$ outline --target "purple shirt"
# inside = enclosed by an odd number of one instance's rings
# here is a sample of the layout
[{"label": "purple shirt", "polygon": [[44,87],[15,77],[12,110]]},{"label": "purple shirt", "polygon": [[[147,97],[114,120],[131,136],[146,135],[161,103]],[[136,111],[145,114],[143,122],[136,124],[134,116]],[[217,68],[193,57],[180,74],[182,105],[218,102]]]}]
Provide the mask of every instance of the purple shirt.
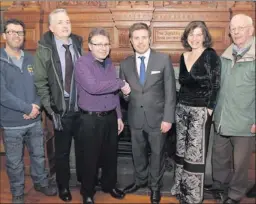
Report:
[{"label": "purple shirt", "polygon": [[111,61],[108,57],[105,61],[105,68],[102,67],[96,60],[90,52],[84,56],[80,57],[77,61],[75,67],[75,80],[77,85],[78,97],[78,106],[82,109],[88,111],[107,111],[111,110],[116,109],[118,119],[121,118],[121,111],[118,90],[126,84],[122,80],[117,78],[116,69]]}]

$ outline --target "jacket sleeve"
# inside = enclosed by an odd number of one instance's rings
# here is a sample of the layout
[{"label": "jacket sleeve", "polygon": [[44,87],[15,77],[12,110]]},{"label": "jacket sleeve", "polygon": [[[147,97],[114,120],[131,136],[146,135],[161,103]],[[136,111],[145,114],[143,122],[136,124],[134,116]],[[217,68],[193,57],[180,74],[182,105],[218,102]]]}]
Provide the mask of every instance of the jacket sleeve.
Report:
[{"label": "jacket sleeve", "polygon": [[38,48],[35,55],[34,64],[34,81],[37,91],[37,92],[41,99],[41,102],[44,107],[49,114],[50,114],[54,111],[51,109],[50,100],[50,94],[48,82],[47,68],[46,65],[46,59],[43,58],[45,57],[43,54],[41,49],[39,48]]},{"label": "jacket sleeve", "polygon": [[37,94],[36,92],[36,97],[34,103],[35,104],[39,106],[40,107],[41,106],[41,102],[40,98]]},{"label": "jacket sleeve", "polygon": [[209,60],[210,61],[205,64],[208,64],[210,69],[209,73],[210,77],[210,83],[209,98],[207,106],[208,109],[214,109],[216,105],[218,91],[220,87],[220,80],[221,66],[221,62],[219,57],[216,53],[216,52],[211,51],[208,58]]},{"label": "jacket sleeve", "polygon": [[75,67],[75,79],[78,84],[87,92],[93,95],[98,95],[112,93],[120,89],[125,84],[121,79],[117,78],[114,80],[98,80],[92,72],[89,64],[84,62],[84,61],[83,57],[80,57],[77,61]]},{"label": "jacket sleeve", "polygon": [[166,56],[165,62],[164,77],[165,101],[164,110],[164,114],[163,121],[171,123],[174,123],[175,121],[175,117],[176,99],[176,83],[175,79],[174,70],[169,56]]},{"label": "jacket sleeve", "polygon": [[28,115],[31,113],[32,109],[32,104],[29,104],[25,102],[11,93],[7,88],[6,86],[6,82],[4,77],[1,71],[0,73],[0,104],[5,107],[16,111],[19,111]]}]

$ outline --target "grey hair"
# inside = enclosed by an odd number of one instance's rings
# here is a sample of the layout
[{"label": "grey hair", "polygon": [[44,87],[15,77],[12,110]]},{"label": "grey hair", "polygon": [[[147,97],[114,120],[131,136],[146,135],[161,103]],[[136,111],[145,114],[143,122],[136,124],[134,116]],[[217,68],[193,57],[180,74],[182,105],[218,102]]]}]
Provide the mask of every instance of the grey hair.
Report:
[{"label": "grey hair", "polygon": [[66,9],[60,8],[54,10],[49,14],[48,19],[48,24],[51,25],[53,18],[54,15],[58,13],[64,13],[68,15]]}]

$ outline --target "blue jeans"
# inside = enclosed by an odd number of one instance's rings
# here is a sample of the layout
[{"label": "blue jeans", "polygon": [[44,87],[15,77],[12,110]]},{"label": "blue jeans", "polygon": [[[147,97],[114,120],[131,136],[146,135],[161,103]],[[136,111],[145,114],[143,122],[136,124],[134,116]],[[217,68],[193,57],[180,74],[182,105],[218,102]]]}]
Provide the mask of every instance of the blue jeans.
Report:
[{"label": "blue jeans", "polygon": [[7,173],[9,178],[10,184],[10,189],[13,196],[19,196],[24,194],[24,163],[23,159],[24,153],[24,143],[28,150],[30,157],[30,171],[32,179],[34,184],[37,184],[41,186],[48,186],[48,182],[47,173],[45,170],[44,140],[41,121],[37,121],[34,125],[30,127],[26,127],[11,129],[4,129],[4,144],[6,155],[6,163]]}]

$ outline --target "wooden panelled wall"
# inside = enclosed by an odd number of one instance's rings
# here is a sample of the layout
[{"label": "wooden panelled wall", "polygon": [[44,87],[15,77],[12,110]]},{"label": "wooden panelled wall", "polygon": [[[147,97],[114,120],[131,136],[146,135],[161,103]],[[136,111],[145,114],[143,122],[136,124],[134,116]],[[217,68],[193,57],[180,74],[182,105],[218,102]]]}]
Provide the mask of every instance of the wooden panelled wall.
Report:
[{"label": "wooden panelled wall", "polygon": [[[214,47],[220,55],[230,43],[229,32],[229,22],[232,15],[239,13],[244,13],[250,15],[255,23],[255,2],[250,1],[246,2],[232,1],[105,1],[80,1],[69,1],[64,1],[0,1],[1,9],[5,7],[4,19],[15,18],[23,20],[26,25],[26,38],[25,49],[34,52],[36,49],[38,41],[44,32],[48,30],[48,16],[51,11],[56,8],[66,8],[71,19],[73,33],[83,36],[84,42],[83,49],[88,50],[87,40],[90,30],[94,27],[103,27],[110,32],[112,46],[111,53],[111,57],[117,66],[121,60],[132,54],[132,50],[128,36],[128,29],[134,22],[144,22],[150,25],[152,33],[152,40],[151,42],[152,48],[162,52],[168,53],[171,57],[175,67],[177,68],[179,59],[181,54],[184,50],[180,42],[180,38],[186,25],[193,20],[201,20],[205,21],[213,37]],[[44,120],[44,130],[46,137],[47,145],[48,163],[53,174],[54,170],[54,163],[53,132],[50,120]],[[4,44],[2,37],[0,41],[2,47]],[[25,160],[28,166],[28,160],[26,157]]]},{"label": "wooden panelled wall", "polygon": [[214,43],[214,47],[220,54],[230,44],[228,23],[232,15],[236,13],[245,13],[251,15],[255,21],[255,2],[223,1],[129,1],[69,1],[15,1],[12,3],[8,2],[9,6],[7,10],[4,14],[5,19],[13,17],[23,20],[26,24],[27,28],[25,50],[35,51],[38,41],[43,33],[48,30],[48,15],[54,8],[66,8],[69,13],[71,19],[73,32],[83,37],[85,51],[87,48],[87,38],[91,28],[100,26],[105,28],[110,32],[112,45],[111,56],[114,62],[118,63],[123,59],[133,53],[128,38],[128,29],[134,22],[144,22],[151,26],[152,34],[152,48],[162,52],[169,53],[174,63],[178,63],[180,55],[184,50],[180,42],[180,37],[186,25],[193,20],[202,20],[206,22],[213,37]]}]

